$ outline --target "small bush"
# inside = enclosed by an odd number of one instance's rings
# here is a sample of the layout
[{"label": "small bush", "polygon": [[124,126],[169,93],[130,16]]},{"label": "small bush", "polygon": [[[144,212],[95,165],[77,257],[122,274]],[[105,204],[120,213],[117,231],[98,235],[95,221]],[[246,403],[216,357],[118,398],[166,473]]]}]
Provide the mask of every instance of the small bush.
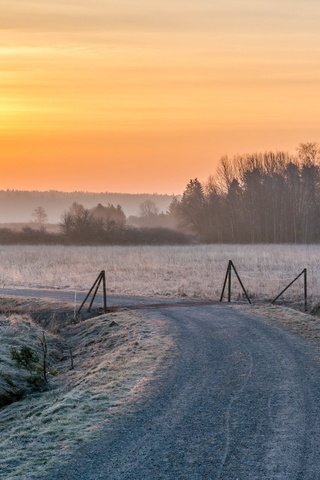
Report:
[{"label": "small bush", "polygon": [[19,350],[12,348],[11,351],[11,356],[12,360],[16,363],[17,367],[26,369],[30,374],[37,372],[39,368],[39,358],[37,354],[29,347],[25,345],[22,345]]}]

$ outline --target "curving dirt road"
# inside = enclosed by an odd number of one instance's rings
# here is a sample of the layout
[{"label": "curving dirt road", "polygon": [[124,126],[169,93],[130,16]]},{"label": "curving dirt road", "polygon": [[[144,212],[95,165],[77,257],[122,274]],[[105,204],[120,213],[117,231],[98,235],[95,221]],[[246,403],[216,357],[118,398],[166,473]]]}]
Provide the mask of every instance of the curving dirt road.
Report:
[{"label": "curving dirt road", "polygon": [[[79,449],[71,463],[48,475],[47,480],[143,480],[305,480],[318,480],[320,476],[320,388],[319,349],[305,340],[261,318],[242,313],[225,305],[206,305],[184,302],[174,305],[175,300],[165,300],[149,299],[149,308],[144,314],[167,322],[177,346],[177,355],[167,360],[160,378],[153,381],[147,398],[137,406],[134,413],[122,416],[112,427],[104,427],[98,440]],[[21,290],[0,290],[0,294],[59,299],[63,301],[73,301],[73,292],[25,289]],[[147,301],[143,297],[112,297],[110,304],[141,306]]]},{"label": "curving dirt road", "polygon": [[254,480],[299,480],[303,479],[316,480],[320,477],[320,376],[318,350],[306,341],[260,319],[225,306],[207,306],[158,308],[145,314],[166,320],[177,343],[178,352],[174,359],[168,359],[168,364],[161,378],[153,382],[150,395],[139,405],[133,414],[123,416],[113,427],[106,427],[101,433],[100,439],[80,449],[71,463],[48,476],[48,480],[66,479],[71,480],[161,480]]}]

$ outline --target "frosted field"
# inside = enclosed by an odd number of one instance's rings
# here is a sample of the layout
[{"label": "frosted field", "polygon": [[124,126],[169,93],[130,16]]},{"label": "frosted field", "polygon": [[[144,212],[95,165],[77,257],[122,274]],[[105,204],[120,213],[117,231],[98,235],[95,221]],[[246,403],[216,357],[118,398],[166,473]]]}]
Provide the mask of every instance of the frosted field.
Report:
[{"label": "frosted field", "polygon": [[[240,274],[246,287],[253,298],[264,300],[272,298],[304,268],[308,267],[308,275],[310,300],[314,303],[320,302],[320,272],[319,267],[320,245],[256,245],[196,245],[198,246],[150,247],[80,247],[48,246],[0,246],[0,287],[17,286],[67,288],[76,291],[89,288],[100,270],[105,269],[107,273],[107,284],[108,293],[120,294],[201,297],[215,300],[219,298],[228,259],[232,259]],[[302,279],[300,279],[287,294],[287,298],[299,298],[302,293]],[[234,280],[234,295],[237,296],[237,286]]]}]

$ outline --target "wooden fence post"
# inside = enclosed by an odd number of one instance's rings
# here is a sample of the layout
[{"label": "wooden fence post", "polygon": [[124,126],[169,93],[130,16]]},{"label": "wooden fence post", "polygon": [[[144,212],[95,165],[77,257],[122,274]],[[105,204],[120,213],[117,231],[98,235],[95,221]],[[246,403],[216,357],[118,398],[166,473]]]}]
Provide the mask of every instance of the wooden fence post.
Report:
[{"label": "wooden fence post", "polygon": [[103,307],[104,313],[107,313],[107,304],[106,283],[106,279],[105,270],[104,270],[99,273],[99,274],[89,291],[79,308],[77,312],[77,315],[79,315],[82,309],[89,298],[92,292],[93,292],[93,294],[88,308],[88,312],[90,312],[94,301],[98,292],[99,288],[102,282],[103,294]]},{"label": "wooden fence post", "polygon": [[307,294],[307,268],[304,268],[284,289],[270,302],[273,304],[288,290],[302,275],[304,278],[304,289],[303,287],[304,293],[304,309],[306,312],[308,307]]},{"label": "wooden fence post", "polygon": [[233,260],[229,260],[226,275],[224,281],[222,290],[220,298],[220,302],[222,302],[227,284],[228,284],[228,303],[232,302],[231,301],[231,290],[232,270],[233,270],[239,282],[243,292],[249,304],[251,304],[252,303],[247,292],[239,275],[232,261]]}]

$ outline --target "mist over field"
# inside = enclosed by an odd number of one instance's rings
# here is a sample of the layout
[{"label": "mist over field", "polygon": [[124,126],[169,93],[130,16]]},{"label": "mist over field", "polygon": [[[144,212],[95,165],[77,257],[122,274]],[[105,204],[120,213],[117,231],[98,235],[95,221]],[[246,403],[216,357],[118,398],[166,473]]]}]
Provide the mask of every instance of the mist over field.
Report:
[{"label": "mist over field", "polygon": [[120,204],[126,216],[135,215],[139,214],[139,207],[141,203],[148,199],[152,200],[160,211],[166,211],[173,197],[169,195],[151,194],[142,194],[113,193],[71,192],[49,191],[30,191],[8,190],[0,190],[0,223],[27,222],[31,220],[34,209],[41,205],[46,211],[49,223],[56,223],[60,222],[62,213],[66,210],[75,202],[83,204],[84,207],[91,208],[95,206],[99,203],[106,205],[110,203],[115,205]]}]

